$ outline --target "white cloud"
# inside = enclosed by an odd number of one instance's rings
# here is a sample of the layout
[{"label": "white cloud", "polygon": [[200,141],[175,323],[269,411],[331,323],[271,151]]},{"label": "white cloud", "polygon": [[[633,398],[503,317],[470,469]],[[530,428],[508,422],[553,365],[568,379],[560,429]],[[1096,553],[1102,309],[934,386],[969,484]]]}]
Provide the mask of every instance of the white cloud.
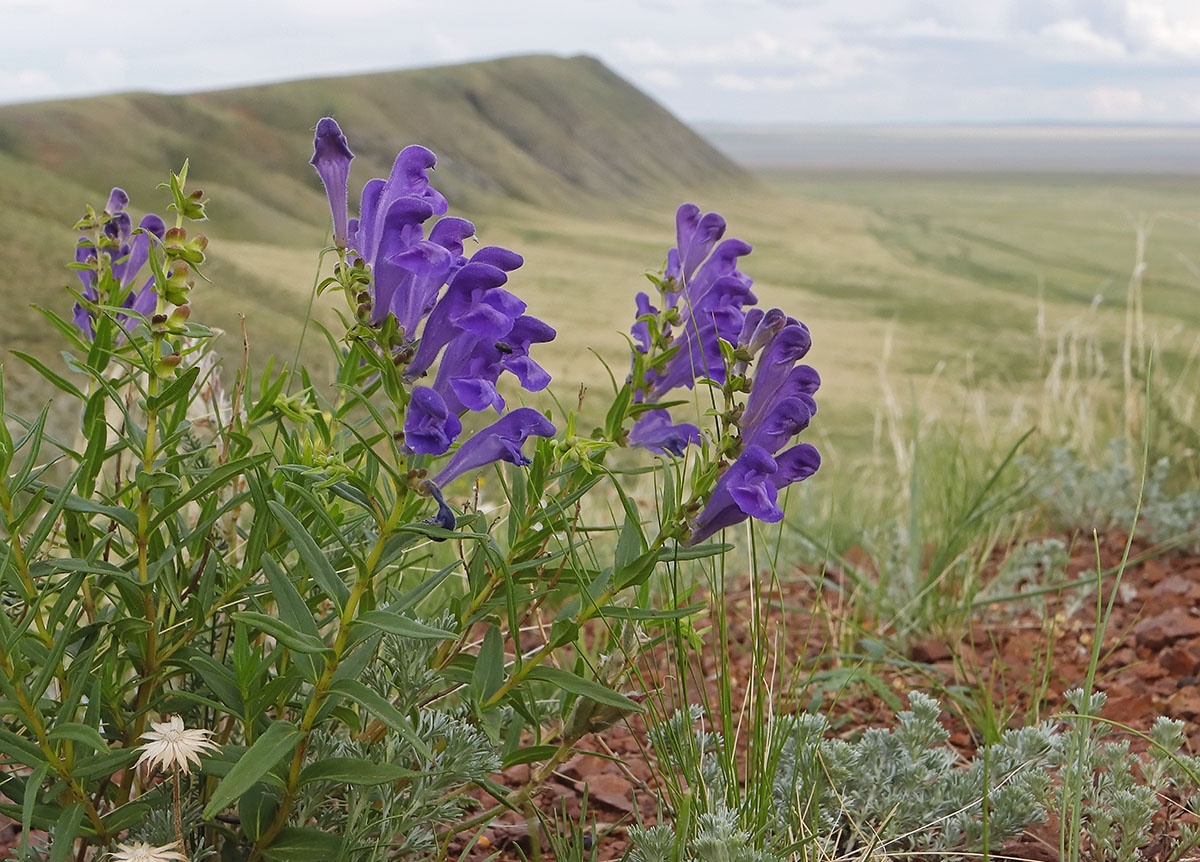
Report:
[{"label": "white cloud", "polygon": [[[183,91],[258,82],[415,66],[518,53],[594,54],[688,119],[920,122],[1165,116],[1185,121],[1200,115],[1200,0],[750,0],[608,0],[603,4],[572,0],[458,0],[450,17],[419,0],[275,0],[206,0],[205,15],[190,23],[188,40],[164,42],[151,0],[130,0],[120,16],[93,16],[84,0],[0,0],[0,102],[133,88]],[[86,27],[62,28],[63,19],[88,21]]]},{"label": "white cloud", "polygon": [[647,84],[662,89],[677,89],[681,84],[680,76],[673,70],[661,67],[652,67],[639,72],[639,78]]},{"label": "white cloud", "polygon": [[1200,61],[1200,8],[1190,0],[1182,3],[1168,0],[1127,0],[1126,12],[1131,34],[1142,44],[1145,53],[1152,56],[1162,54],[1193,61]]},{"label": "white cloud", "polygon": [[749,76],[733,73],[719,73],[712,77],[713,84],[719,89],[731,92],[750,93],[782,93],[794,90],[802,83],[797,79],[793,77],[766,75],[758,76]]},{"label": "white cloud", "polygon": [[1060,58],[1073,56],[1082,59],[1103,59],[1114,60],[1124,58],[1129,54],[1124,43],[1117,39],[1098,33],[1087,18],[1071,18],[1059,20],[1043,28],[1038,35],[1050,53]]}]

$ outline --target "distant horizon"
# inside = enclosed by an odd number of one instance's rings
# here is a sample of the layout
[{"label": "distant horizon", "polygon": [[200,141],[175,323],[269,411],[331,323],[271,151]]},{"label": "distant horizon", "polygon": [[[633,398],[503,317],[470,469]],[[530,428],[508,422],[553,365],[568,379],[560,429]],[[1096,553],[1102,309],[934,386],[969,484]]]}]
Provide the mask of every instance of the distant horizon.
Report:
[{"label": "distant horizon", "polygon": [[335,9],[317,0],[207,1],[203,15],[188,20],[185,39],[177,36],[147,0],[130,0],[120,15],[97,15],[84,0],[0,0],[0,103],[20,103],[136,91],[173,94],[426,67],[525,54],[592,55],[689,123],[841,125],[846,124],[1200,124],[1200,5],[1190,0],[1058,0],[1048,4],[1017,0],[972,5],[942,0],[614,0],[604,4],[564,0],[513,0],[505,4],[460,0],[453,22],[414,0],[342,0]]},{"label": "distant horizon", "polygon": [[809,172],[1056,173],[1123,175],[1200,175],[1200,125],[987,123],[977,124],[739,125],[696,124],[692,127],[726,155],[747,168],[793,170]]}]

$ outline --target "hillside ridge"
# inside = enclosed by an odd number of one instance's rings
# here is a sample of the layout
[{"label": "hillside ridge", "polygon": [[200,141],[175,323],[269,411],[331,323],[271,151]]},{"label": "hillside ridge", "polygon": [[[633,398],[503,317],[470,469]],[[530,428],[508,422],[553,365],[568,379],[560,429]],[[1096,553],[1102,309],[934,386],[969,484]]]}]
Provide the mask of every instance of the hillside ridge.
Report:
[{"label": "hillside ridge", "polygon": [[[582,196],[602,199],[737,180],[742,170],[648,96],[592,57],[526,56],[401,71],[321,78],[176,95],[141,92],[0,106],[0,155],[102,194],[111,185],[152,186],[189,156],[196,179],[214,187],[227,186],[284,216],[293,217],[299,200],[320,190],[306,163],[311,152],[311,131],[320,116],[333,115],[344,128],[358,157],[355,176],[385,175],[399,147],[418,142],[439,155],[439,179],[449,197],[467,208],[484,205],[491,196],[574,209]],[[0,172],[0,193],[8,197],[7,174]]]}]

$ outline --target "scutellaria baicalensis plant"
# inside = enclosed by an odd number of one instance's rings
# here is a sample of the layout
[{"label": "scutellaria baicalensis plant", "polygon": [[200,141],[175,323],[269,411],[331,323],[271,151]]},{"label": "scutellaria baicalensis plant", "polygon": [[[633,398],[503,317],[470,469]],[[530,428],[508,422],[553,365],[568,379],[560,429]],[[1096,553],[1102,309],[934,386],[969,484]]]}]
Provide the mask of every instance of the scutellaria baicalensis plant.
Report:
[{"label": "scutellaria baicalensis plant", "polygon": [[[443,854],[453,838],[525,804],[588,736],[642,710],[642,694],[629,689],[632,663],[653,632],[696,610],[651,607],[651,584],[665,566],[719,555],[729,548],[704,539],[744,518],[779,519],[778,489],[816,469],[815,451],[789,442],[815,412],[816,373],[798,363],[808,348],[807,329],[776,310],[761,315],[739,262],[750,246],[721,238],[725,222],[689,206],[680,210],[679,240],[658,283],[660,312],[640,296],[633,370],[595,431],[581,431],[584,404],[551,415],[532,405],[551,380],[533,354],[556,335],[508,286],[523,257],[495,245],[465,251],[476,231],[429,182],[435,155],[417,145],[401,150],[388,177],[367,181],[350,216],[351,148],[336,121],[317,123],[312,162],[330,205],[333,243],[321,252],[318,294],[344,296],[341,329],[326,330],[330,377],[251,358],[255,326],[248,324],[241,368],[223,379],[212,330],[191,317],[191,299],[202,308],[206,238],[187,229],[207,216],[202,192],[187,190],[187,168],[169,178],[167,219],[148,214],[135,225],[122,190],[79,221],[74,319],[48,315],[65,342],[65,375],[24,356],[79,412],[77,435],[50,433],[48,414],[0,423],[0,766],[4,771],[0,812],[48,833],[57,858],[141,854],[281,862],[316,858],[376,860]],[[622,485],[640,448],[656,452],[655,475],[687,476],[653,520]],[[706,386],[722,400],[711,429],[672,419],[669,397]],[[140,752],[153,761],[167,736],[197,749],[161,771],[137,767]],[[527,784],[508,791],[491,780],[503,764],[533,763]],[[496,799],[481,809],[470,788],[487,787]],[[587,514],[593,510],[622,512],[617,524]]]}]

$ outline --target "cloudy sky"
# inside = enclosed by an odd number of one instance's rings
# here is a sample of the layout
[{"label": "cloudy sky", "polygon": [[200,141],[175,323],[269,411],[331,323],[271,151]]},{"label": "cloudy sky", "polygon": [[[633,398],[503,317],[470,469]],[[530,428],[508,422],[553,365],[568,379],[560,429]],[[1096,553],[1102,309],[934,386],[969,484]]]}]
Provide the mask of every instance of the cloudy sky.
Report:
[{"label": "cloudy sky", "polygon": [[102,4],[77,0],[0,0],[0,103],[125,90],[190,91],[258,82],[457,62],[484,57],[533,52],[594,54],[689,121],[756,123],[832,123],[1072,121],[1200,122],[1200,0],[643,0],[458,0],[444,4],[423,0],[243,0]]}]

